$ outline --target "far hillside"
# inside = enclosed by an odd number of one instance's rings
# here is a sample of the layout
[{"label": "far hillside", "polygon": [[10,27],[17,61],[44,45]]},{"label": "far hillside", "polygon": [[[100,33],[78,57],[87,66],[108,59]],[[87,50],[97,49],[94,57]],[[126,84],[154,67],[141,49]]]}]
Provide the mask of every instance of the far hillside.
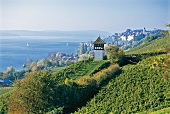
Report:
[{"label": "far hillside", "polygon": [[0,34],[1,38],[7,38],[4,36],[16,36],[16,38],[19,37],[24,39],[25,38],[39,38],[37,37],[35,36],[41,36],[40,38],[46,38],[42,36],[48,36],[48,37],[53,36],[54,39],[62,41],[88,41],[95,40],[96,36],[100,35],[99,34],[103,37],[106,37],[110,35],[111,34],[105,31],[93,30],[71,31],[59,31],[55,30],[45,31],[38,31],[22,30],[0,30]]},{"label": "far hillside", "polygon": [[150,41],[152,42],[147,42],[142,45],[139,46],[128,51],[126,51],[126,54],[139,54],[154,53],[165,53],[169,51],[170,49],[170,36],[165,36],[167,37],[161,37],[157,39]]}]

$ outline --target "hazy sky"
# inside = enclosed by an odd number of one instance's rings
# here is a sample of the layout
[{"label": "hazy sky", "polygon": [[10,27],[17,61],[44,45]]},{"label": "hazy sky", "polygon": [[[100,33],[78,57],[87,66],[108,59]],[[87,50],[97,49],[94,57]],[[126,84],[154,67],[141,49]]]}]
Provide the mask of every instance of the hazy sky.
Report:
[{"label": "hazy sky", "polygon": [[134,29],[146,27],[144,28],[149,29],[155,29],[153,28],[167,29],[165,25],[170,21],[170,0],[0,0],[0,30],[62,30],[66,31],[83,30],[99,30],[106,31],[112,33],[125,31],[127,28]]}]

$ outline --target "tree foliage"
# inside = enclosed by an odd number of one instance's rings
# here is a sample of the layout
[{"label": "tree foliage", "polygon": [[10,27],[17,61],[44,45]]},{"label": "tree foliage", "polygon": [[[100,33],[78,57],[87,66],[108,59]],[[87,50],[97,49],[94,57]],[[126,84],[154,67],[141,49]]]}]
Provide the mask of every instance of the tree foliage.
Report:
[{"label": "tree foliage", "polygon": [[169,23],[165,26],[170,27],[170,23]]},{"label": "tree foliage", "polygon": [[12,114],[15,113],[44,113],[51,103],[52,103],[53,99],[52,99],[54,94],[53,89],[55,85],[55,80],[54,82],[51,78],[51,74],[49,74],[49,73],[45,71],[43,72],[29,73],[22,81],[18,81],[18,82],[15,86],[10,98],[10,102],[8,106],[8,112]]},{"label": "tree foliage", "polygon": [[4,94],[0,95],[0,114],[7,114],[8,110],[8,107],[7,107],[9,103],[9,101],[10,95],[12,91],[11,91],[9,92],[8,92]]},{"label": "tree foliage", "polygon": [[169,32],[170,35],[170,23],[169,22],[166,26],[169,28],[168,32]]},{"label": "tree foliage", "polygon": [[117,63],[119,60],[120,62],[124,54],[123,50],[120,49],[116,46],[110,46],[106,48],[106,50],[108,55],[108,59],[109,59],[111,63]]},{"label": "tree foliage", "polygon": [[158,36],[156,35],[152,35],[154,36],[146,36],[148,37],[144,38],[144,41],[145,43],[150,42],[158,38]]}]

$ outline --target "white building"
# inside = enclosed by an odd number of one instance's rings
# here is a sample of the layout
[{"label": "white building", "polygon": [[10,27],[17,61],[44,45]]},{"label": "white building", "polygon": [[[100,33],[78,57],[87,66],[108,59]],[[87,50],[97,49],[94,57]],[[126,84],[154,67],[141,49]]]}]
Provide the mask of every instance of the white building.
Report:
[{"label": "white building", "polygon": [[100,39],[100,35],[94,43],[94,59],[95,61],[99,60],[103,60],[104,52],[104,44],[105,44],[101,38]]}]

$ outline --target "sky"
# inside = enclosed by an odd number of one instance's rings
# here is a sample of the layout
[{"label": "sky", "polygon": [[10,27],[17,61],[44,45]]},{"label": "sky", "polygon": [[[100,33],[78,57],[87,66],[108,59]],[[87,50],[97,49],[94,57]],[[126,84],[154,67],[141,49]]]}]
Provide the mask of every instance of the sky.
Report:
[{"label": "sky", "polygon": [[122,32],[129,28],[133,30],[136,29],[142,29],[144,26],[148,30],[153,30],[154,28],[167,30],[166,24],[170,22],[170,0],[0,0],[0,30],[34,30],[38,31],[45,30],[55,30],[68,31],[91,30],[97,30],[106,31],[112,33],[118,32]]}]

